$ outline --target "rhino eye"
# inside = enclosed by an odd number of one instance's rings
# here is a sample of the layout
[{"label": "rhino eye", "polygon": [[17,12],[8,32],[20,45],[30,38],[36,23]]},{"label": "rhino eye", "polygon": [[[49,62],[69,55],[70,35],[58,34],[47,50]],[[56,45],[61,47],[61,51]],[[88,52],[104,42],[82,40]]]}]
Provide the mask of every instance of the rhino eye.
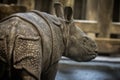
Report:
[{"label": "rhino eye", "polygon": [[94,41],[88,37],[84,37],[83,39],[83,43],[84,45],[88,45],[92,48],[97,46],[96,45]]},{"label": "rhino eye", "polygon": [[86,41],[85,37],[83,40],[84,44]]},{"label": "rhino eye", "polygon": [[83,44],[85,44],[88,40],[88,38],[87,37],[83,37]]},{"label": "rhino eye", "polygon": [[89,40],[89,38],[88,37],[84,37],[84,40]]}]

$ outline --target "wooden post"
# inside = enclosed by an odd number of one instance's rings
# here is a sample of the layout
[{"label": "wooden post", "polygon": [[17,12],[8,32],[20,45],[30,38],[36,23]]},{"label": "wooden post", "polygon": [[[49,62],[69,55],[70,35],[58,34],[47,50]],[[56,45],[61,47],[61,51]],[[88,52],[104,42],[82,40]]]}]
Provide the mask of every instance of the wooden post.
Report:
[{"label": "wooden post", "polygon": [[49,13],[51,13],[53,8],[53,0],[36,0],[35,7],[35,9],[41,11]]},{"label": "wooden post", "polygon": [[98,37],[105,37],[109,38],[110,36],[110,28],[112,20],[112,16],[113,6],[113,0],[98,0],[98,26],[100,30],[100,35],[99,33]]},{"label": "wooden post", "polygon": [[62,5],[63,3],[64,8],[66,6],[69,6],[73,8],[74,4],[74,0],[54,0],[60,2]]},{"label": "wooden post", "polygon": [[33,10],[35,7],[35,0],[18,0],[18,5],[25,6],[26,7],[28,11]]},{"label": "wooden post", "polygon": [[97,15],[98,11],[97,13],[98,5],[98,0],[87,0],[87,5],[86,9],[87,7],[86,12],[86,19],[89,20],[97,20]]},{"label": "wooden post", "polygon": [[119,23],[120,21],[120,0],[119,2]]},{"label": "wooden post", "polygon": [[41,7],[41,0],[35,0],[35,9],[40,11]]},{"label": "wooden post", "polygon": [[[119,9],[120,10],[120,0],[116,0],[114,1],[113,14],[112,14],[113,16],[112,17],[113,22],[119,22],[120,21],[119,18],[120,18],[119,14],[120,15]],[[119,16],[119,17],[118,16]]]},{"label": "wooden post", "polygon": [[84,20],[85,19],[86,7],[86,0],[75,0],[74,5],[74,18],[77,19],[83,19]]},{"label": "wooden post", "polygon": [[[86,20],[91,20],[96,21],[97,19],[98,10],[97,12],[98,6],[98,0],[87,0],[86,9]],[[94,39],[96,37],[95,33],[90,32],[88,33],[87,34],[87,35]]]}]

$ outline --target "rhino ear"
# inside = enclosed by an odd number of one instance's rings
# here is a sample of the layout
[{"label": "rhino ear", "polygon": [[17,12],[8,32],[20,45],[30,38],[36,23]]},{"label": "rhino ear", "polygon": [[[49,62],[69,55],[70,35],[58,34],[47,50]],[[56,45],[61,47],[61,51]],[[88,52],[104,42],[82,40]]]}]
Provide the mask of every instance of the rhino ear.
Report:
[{"label": "rhino ear", "polygon": [[55,2],[54,5],[55,12],[56,16],[61,18],[64,19],[64,11],[63,13],[64,9],[63,11],[63,5],[59,2]]},{"label": "rhino ear", "polygon": [[67,21],[70,21],[72,18],[73,12],[71,7],[65,7],[64,10],[64,16]]}]

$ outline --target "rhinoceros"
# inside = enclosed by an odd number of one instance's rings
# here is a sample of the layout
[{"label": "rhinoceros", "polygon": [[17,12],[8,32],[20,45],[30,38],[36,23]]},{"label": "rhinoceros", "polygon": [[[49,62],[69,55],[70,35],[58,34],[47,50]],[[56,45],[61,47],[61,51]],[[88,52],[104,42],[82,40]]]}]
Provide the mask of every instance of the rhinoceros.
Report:
[{"label": "rhinoceros", "polygon": [[[75,24],[72,18],[71,17],[71,12],[65,15],[65,18],[62,17],[49,14],[35,10],[23,13],[19,13],[13,14],[6,18],[0,21],[0,80],[54,80],[57,71],[58,63],[61,58],[61,56],[63,56],[67,57],[76,61],[88,61],[96,57],[97,53],[97,51],[96,53],[97,47],[95,41],[90,38],[77,26]],[[60,13],[55,13],[58,14]]]}]

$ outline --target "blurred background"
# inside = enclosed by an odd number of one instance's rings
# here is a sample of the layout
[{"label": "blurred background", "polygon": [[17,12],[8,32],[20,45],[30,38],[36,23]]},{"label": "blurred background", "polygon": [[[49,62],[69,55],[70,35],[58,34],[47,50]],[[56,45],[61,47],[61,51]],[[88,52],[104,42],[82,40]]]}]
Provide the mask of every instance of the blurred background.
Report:
[{"label": "blurred background", "polygon": [[53,8],[54,2],[61,2],[63,5],[63,7],[69,6],[72,7],[74,13],[73,16],[75,22],[77,26],[79,26],[85,33],[96,41],[99,49],[98,50],[98,57],[97,57],[93,60],[89,62],[76,62],[64,57],[62,57],[59,65],[59,70],[57,74],[56,80],[120,80],[120,0],[0,0],[0,19],[1,19],[11,14],[19,12],[24,12],[32,10],[37,10],[52,14],[54,15],[54,6]]}]

